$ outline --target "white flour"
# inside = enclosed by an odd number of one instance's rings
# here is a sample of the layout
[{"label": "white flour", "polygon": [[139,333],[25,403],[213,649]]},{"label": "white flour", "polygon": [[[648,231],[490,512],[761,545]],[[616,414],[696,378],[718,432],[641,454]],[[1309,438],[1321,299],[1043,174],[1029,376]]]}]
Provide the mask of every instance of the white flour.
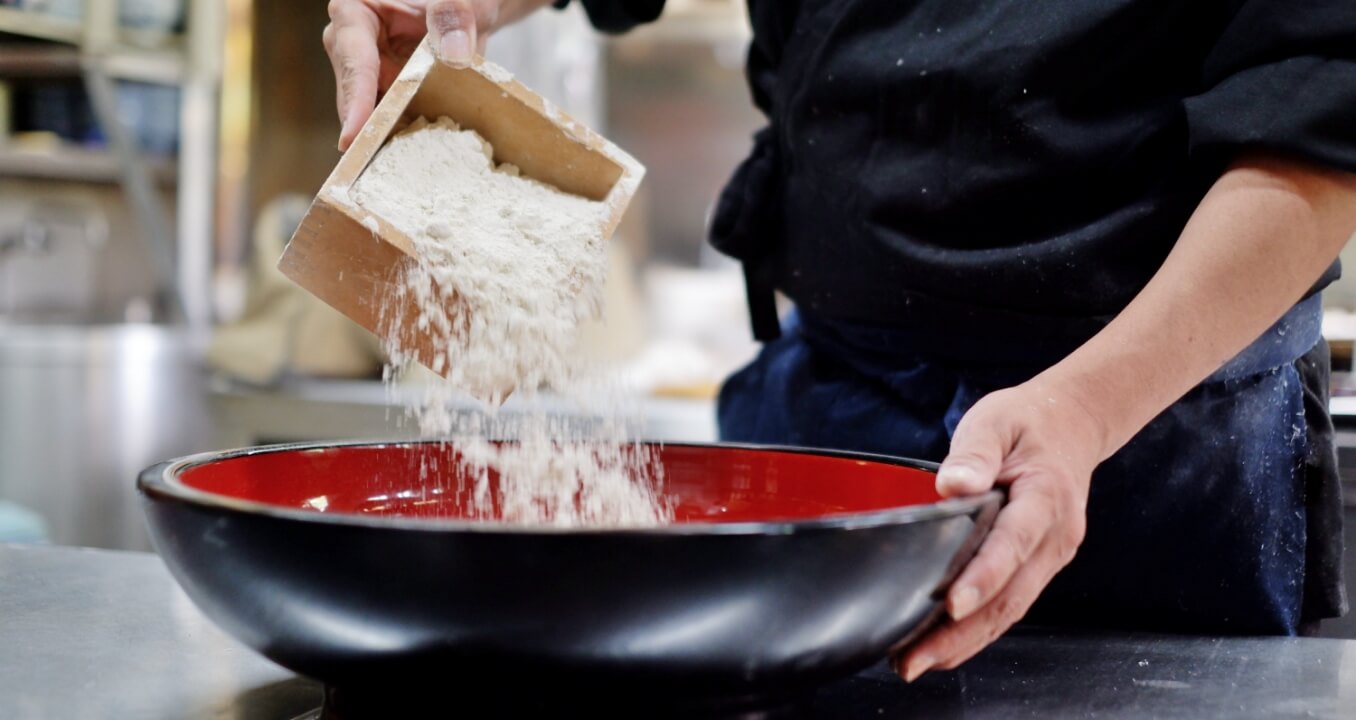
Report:
[{"label": "white flour", "polygon": [[432,360],[432,370],[445,373],[452,384],[496,405],[508,392],[568,384],[577,325],[599,315],[606,265],[605,248],[599,230],[609,214],[606,206],[521,177],[513,166],[493,167],[491,147],[474,132],[461,130],[445,117],[432,124],[421,118],[387,143],[349,191],[353,201],[401,230],[415,243],[421,269],[406,285],[417,297],[419,328],[435,334],[443,351]]},{"label": "white flour", "polygon": [[483,61],[478,67],[482,74],[493,82],[501,84],[509,82],[514,79],[513,73],[499,65],[488,61]]},{"label": "white flour", "polygon": [[[505,424],[493,412],[508,393],[531,396],[541,388],[569,393],[585,380],[576,348],[578,326],[600,314],[607,262],[603,230],[612,212],[607,204],[568,194],[518,174],[517,167],[493,164],[492,148],[479,136],[442,117],[433,123],[421,118],[386,143],[348,192],[357,205],[395,226],[413,242],[418,262],[398,281],[412,303],[390,302],[384,310],[390,337],[384,338],[395,365],[408,365],[413,339],[393,330],[411,324],[437,348],[430,367],[447,378],[429,383],[421,398],[410,407],[424,435],[451,439],[465,457],[457,480],[475,483],[478,511],[485,516],[496,506],[503,520],[533,524],[609,526],[654,525],[669,516],[657,493],[657,467],[639,445],[628,441],[624,423],[608,417],[617,413],[606,393],[589,395],[604,400],[603,421],[584,431],[550,419],[542,409]],[[485,401],[491,409],[489,424],[458,421],[458,389]],[[489,470],[500,475],[497,497],[486,482]],[[518,443],[496,445],[489,436],[516,435]]]}]

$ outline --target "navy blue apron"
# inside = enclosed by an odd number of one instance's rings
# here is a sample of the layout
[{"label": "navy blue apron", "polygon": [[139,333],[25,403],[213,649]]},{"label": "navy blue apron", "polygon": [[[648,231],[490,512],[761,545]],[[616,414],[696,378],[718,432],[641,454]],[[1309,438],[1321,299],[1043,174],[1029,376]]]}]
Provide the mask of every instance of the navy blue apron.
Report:
[{"label": "navy blue apron", "polygon": [[[1301,622],[1306,567],[1305,469],[1309,448],[1304,385],[1298,364],[1313,353],[1327,354],[1319,333],[1321,309],[1317,295],[1295,307],[1253,345],[1154,420],[1125,447],[1097,469],[1091,485],[1086,539],[1072,564],[1053,581],[1027,619],[1042,623],[1166,631],[1293,634]],[[1030,378],[1040,367],[964,368],[930,358],[925,347],[889,330],[831,323],[792,313],[779,340],[768,343],[755,361],[728,380],[719,398],[719,423],[722,440],[847,449],[941,461],[961,415],[986,393]]]},{"label": "navy blue apron", "polygon": [[[1032,13],[1019,3],[891,2],[887,0],[749,0],[754,35],[747,66],[753,98],[770,119],[724,192],[712,218],[711,243],[743,263],[755,336],[767,343],[757,360],[729,380],[720,394],[720,431],[725,440],[842,448],[941,461],[960,416],[986,393],[1024,381],[1061,359],[1099,331],[1158,268],[1202,195],[1224,170],[1226,156],[1189,145],[1206,119],[1244,119],[1246,111],[1188,117],[1181,103],[1126,100],[1195,94],[1201,58],[1237,14],[1233,6],[1158,4],[1059,2]],[[1028,619],[1052,623],[1195,632],[1294,633],[1304,622],[1343,613],[1340,491],[1326,406],[1327,350],[1319,334],[1320,302],[1315,291],[1242,354],[1159,416],[1094,474],[1086,539],[1076,559],[1048,588]],[[781,326],[772,297],[777,289],[796,301],[800,313]],[[1246,94],[1245,110],[1269,96],[1266,87]],[[1099,63],[1099,53],[1135,62]]]}]

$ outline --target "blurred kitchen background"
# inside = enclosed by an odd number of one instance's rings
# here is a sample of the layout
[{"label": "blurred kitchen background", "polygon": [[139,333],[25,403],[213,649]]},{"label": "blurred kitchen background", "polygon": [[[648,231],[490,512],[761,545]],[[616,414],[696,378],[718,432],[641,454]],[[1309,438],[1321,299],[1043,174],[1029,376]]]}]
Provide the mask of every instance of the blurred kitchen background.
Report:
[{"label": "blurred kitchen background", "polygon": [[[138,470],[158,460],[197,451],[285,441],[413,435],[382,383],[382,357],[372,338],[277,275],[272,264],[338,157],[334,77],[320,40],[328,16],[324,0],[0,0],[0,540],[148,549],[132,484]],[[714,439],[713,395],[721,377],[753,355],[738,268],[703,245],[707,213],[761,121],[749,102],[741,70],[750,31],[738,0],[670,0],[664,22],[617,39],[594,33],[578,8],[545,12],[492,38],[488,55],[577,118],[603,131],[649,166],[648,178],[613,244],[608,319],[589,330],[589,343],[642,393],[646,435],[667,440]]]},{"label": "blurred kitchen background", "polygon": [[[148,549],[132,485],[137,470],[158,460],[196,451],[284,441],[409,436],[381,381],[381,355],[370,337],[281,278],[272,264],[338,156],[333,74],[319,39],[327,17],[323,0],[0,0],[0,540]],[[705,223],[719,189],[746,151],[761,118],[750,105],[742,73],[749,32],[741,0],[669,0],[663,21],[616,39],[595,34],[577,9],[543,13],[492,38],[488,54],[532,87],[633,153],[650,168],[643,187],[614,243],[608,319],[590,331],[590,342],[643,394],[647,436],[668,440],[714,439],[713,397],[720,378],[752,355],[739,268],[704,245]],[[1356,385],[1349,381],[1356,313],[1356,282],[1345,281],[1329,292],[1326,331],[1334,343],[1336,399],[1345,466],[1356,466]]]}]

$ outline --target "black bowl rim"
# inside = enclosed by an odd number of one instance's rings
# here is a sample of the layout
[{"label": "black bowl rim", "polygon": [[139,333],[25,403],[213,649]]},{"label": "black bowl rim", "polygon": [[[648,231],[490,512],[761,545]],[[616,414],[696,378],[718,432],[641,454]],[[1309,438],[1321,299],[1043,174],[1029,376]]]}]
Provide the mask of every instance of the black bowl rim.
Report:
[{"label": "black bowl rim", "polygon": [[[137,489],[149,499],[184,503],[188,505],[311,524],[436,533],[461,533],[548,536],[651,536],[782,535],[814,530],[851,530],[921,522],[973,514],[989,505],[1002,503],[1002,493],[994,489],[979,495],[944,499],[934,503],[828,515],[811,519],[670,524],[657,526],[579,527],[557,527],[493,521],[453,520],[312,511],[226,496],[187,486],[178,480],[181,472],[212,462],[264,454],[356,447],[384,448],[442,444],[441,440],[386,441],[350,440],[335,442],[299,442],[199,453],[159,463],[144,469],[138,476]],[[659,447],[735,449],[811,455],[886,464],[936,473],[937,463],[879,454],[791,446],[735,443],[665,442],[641,442]]]}]

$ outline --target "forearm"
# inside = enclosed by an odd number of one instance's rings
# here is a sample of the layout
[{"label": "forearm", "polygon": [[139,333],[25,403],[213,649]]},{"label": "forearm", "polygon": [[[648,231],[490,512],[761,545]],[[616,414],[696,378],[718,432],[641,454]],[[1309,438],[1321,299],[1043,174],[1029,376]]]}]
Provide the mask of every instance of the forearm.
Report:
[{"label": "forearm", "polygon": [[1064,360],[1040,375],[1036,380],[1066,390],[1102,422],[1102,459],[1119,449],[1150,420],[1250,344],[1303,295],[1331,263],[1356,228],[1356,177],[1269,158],[1252,158],[1238,162],[1220,178],[1196,210],[1166,262],[1139,295],[1105,329]]}]

